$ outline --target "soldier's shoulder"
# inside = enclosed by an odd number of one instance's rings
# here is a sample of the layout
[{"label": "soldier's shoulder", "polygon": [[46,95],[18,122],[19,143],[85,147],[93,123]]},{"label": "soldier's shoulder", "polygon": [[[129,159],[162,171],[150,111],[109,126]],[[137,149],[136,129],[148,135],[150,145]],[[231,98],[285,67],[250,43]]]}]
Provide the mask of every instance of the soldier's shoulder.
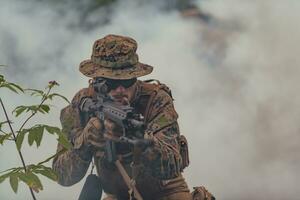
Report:
[{"label": "soldier's shoulder", "polygon": [[83,88],[81,89],[76,93],[72,99],[71,104],[68,105],[61,110],[61,118],[64,118],[64,116],[69,116],[74,115],[74,113],[80,102],[83,97],[89,96],[89,92],[88,88]]},{"label": "soldier's shoulder", "polygon": [[171,89],[165,84],[160,82],[161,81],[150,79],[152,80],[140,81],[141,90],[141,94],[151,95],[155,95],[157,97],[164,97],[164,98],[173,100]]},{"label": "soldier's shoulder", "polygon": [[71,102],[72,103],[68,105],[61,110],[60,116],[60,120],[62,124],[64,134],[68,134],[71,129],[75,126],[80,126],[80,112],[78,108],[80,102],[83,97],[89,96],[89,89],[87,88],[82,88],[84,89],[80,89],[74,96]]},{"label": "soldier's shoulder", "polygon": [[[175,121],[176,120],[178,116],[176,112],[173,104],[173,100],[172,96],[171,91],[168,86],[164,84],[157,81],[153,82],[143,82],[144,90],[151,94],[150,97],[148,104],[147,111],[146,117],[150,122],[156,115],[156,117],[159,122],[163,121],[167,123],[171,123]],[[156,127],[161,127],[163,123],[157,123],[160,125]],[[154,119],[153,123],[157,124]]]},{"label": "soldier's shoulder", "polygon": [[150,99],[149,106],[147,109],[148,111],[146,116],[147,126],[147,131],[146,131],[148,134],[153,133],[153,134],[166,127],[176,122],[178,116],[177,112],[176,112],[173,104],[173,100],[170,88],[165,84],[162,83],[158,81],[153,81],[149,82],[147,81],[142,82],[144,89],[153,94]]},{"label": "soldier's shoulder", "polygon": [[89,89],[90,88],[83,88],[79,90],[74,96],[71,102],[72,105],[76,105],[79,104],[82,98],[85,97],[91,96]]}]

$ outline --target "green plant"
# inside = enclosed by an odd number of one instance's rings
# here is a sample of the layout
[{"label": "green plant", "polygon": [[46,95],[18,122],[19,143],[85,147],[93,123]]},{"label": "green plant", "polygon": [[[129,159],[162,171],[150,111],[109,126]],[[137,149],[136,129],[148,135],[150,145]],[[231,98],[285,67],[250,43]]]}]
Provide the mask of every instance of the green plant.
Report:
[{"label": "green plant", "polygon": [[[7,89],[13,92],[17,95],[24,94],[28,94],[36,98],[40,98],[40,103],[36,105],[19,105],[11,112],[15,115],[15,119],[21,122],[19,116],[27,114],[27,116],[18,129],[14,129],[12,121],[9,117],[5,105],[0,96],[1,107],[5,116],[5,121],[0,121],[0,143],[2,146],[6,142],[14,142],[16,145],[16,149],[22,162],[22,167],[14,167],[0,172],[0,183],[1,183],[8,178],[12,189],[17,194],[19,182],[24,182],[29,188],[33,199],[36,199],[34,192],[38,192],[44,188],[40,180],[39,175],[42,175],[54,181],[57,181],[57,175],[51,168],[44,165],[58,155],[70,148],[71,146],[67,139],[60,128],[43,124],[36,124],[30,127],[27,127],[28,122],[35,116],[38,114],[49,114],[51,107],[48,102],[53,100],[54,97],[58,97],[63,99],[69,103],[67,98],[57,93],[52,93],[53,88],[59,85],[56,81],[50,81],[45,89],[46,90],[30,89],[26,89],[15,83],[9,82],[5,79],[4,75],[0,74],[0,90]],[[37,147],[39,147],[45,133],[57,135],[58,139],[58,142],[65,146],[63,150],[36,164],[31,164],[27,165],[25,161],[24,156],[21,150],[24,139],[27,134],[28,143],[31,147],[35,143]]]}]

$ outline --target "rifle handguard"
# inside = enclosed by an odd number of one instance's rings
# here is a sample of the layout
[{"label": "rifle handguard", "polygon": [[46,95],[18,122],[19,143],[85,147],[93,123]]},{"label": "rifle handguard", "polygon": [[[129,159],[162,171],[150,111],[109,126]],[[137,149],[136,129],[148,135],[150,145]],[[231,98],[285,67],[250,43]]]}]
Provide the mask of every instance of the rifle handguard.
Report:
[{"label": "rifle handguard", "polygon": [[119,142],[124,143],[130,144],[137,147],[141,147],[146,148],[152,146],[154,144],[153,140],[147,139],[131,139],[127,137],[122,136],[121,138],[120,136]]}]

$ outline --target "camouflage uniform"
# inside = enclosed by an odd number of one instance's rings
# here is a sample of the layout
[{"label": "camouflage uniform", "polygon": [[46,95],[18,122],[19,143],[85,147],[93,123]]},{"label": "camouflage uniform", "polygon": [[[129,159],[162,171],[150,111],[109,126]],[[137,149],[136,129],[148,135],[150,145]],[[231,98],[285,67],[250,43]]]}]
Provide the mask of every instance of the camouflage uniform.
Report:
[{"label": "camouflage uniform", "polygon": [[[154,145],[148,148],[142,154],[139,165],[131,165],[133,158],[132,154],[127,147],[117,149],[118,156],[120,160],[130,177],[134,176],[137,188],[141,194],[144,200],[175,200],[182,199],[187,200],[191,199],[188,187],[181,173],[187,164],[182,157],[179,141],[180,134],[177,120],[178,116],[174,108],[171,93],[168,87],[163,84],[157,83],[150,83],[141,81],[137,81],[135,95],[131,102],[131,106],[135,108],[135,112],[143,115],[146,126],[144,137],[154,140]],[[107,161],[104,152],[104,148],[99,148],[95,151],[91,151],[89,147],[82,145],[82,141],[79,139],[86,126],[87,120],[83,118],[79,106],[81,99],[85,97],[92,97],[91,88],[84,88],[77,93],[73,99],[70,105],[65,108],[61,111],[61,120],[63,131],[73,143],[73,148],[55,158],[53,164],[53,169],[59,174],[59,184],[66,186],[73,185],[81,180],[86,173],[92,159],[94,159],[98,175],[100,179],[105,192],[114,195],[109,199],[128,200],[128,189],[116,167]],[[147,71],[145,65],[138,66],[149,74],[153,69]],[[58,145],[58,151],[63,148],[59,143]],[[135,73],[133,77],[144,75]],[[92,77],[99,76],[99,74],[95,75],[88,74]],[[83,61],[84,66],[90,61]],[[118,37],[117,39],[122,36],[107,36],[110,37]],[[130,73],[125,76],[130,79]],[[88,72],[97,70],[88,69]],[[104,77],[109,75],[101,73]],[[94,45],[95,50],[98,45]]]}]

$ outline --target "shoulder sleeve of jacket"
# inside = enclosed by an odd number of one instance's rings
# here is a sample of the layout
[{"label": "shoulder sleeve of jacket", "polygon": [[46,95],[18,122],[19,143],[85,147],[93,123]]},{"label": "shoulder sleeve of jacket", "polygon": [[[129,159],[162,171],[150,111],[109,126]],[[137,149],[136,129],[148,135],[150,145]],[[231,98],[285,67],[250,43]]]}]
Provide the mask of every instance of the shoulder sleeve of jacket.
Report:
[{"label": "shoulder sleeve of jacket", "polygon": [[147,166],[150,166],[152,173],[152,175],[160,179],[170,179],[175,177],[179,175],[181,171],[182,159],[180,155],[179,145],[177,139],[179,135],[179,129],[177,121],[178,116],[174,108],[173,100],[170,94],[166,91],[162,89],[158,89],[157,93],[153,99],[149,108],[149,121],[146,122],[147,126],[145,133],[145,137],[152,138],[154,142],[154,146],[147,149],[145,155]]},{"label": "shoulder sleeve of jacket", "polygon": [[72,130],[80,129],[84,128],[85,124],[83,123],[81,118],[82,118],[81,114],[79,110],[79,106],[80,102],[84,97],[88,96],[88,90],[89,89],[85,88],[76,93],[71,102],[68,106],[61,110],[60,119],[62,126],[62,130],[65,135],[71,140],[76,136],[76,133]]},{"label": "shoulder sleeve of jacket", "polygon": [[[85,159],[84,154],[87,152],[83,151],[79,151],[72,148],[56,157],[53,161],[53,169],[57,172],[58,176],[58,183],[65,186],[72,185],[80,181],[85,174],[88,168],[91,159]],[[87,95],[87,89],[82,89],[75,95],[70,105],[61,110],[60,121],[61,121],[63,134],[65,134],[72,144],[74,138],[81,134],[81,133],[85,125],[81,123],[79,107],[80,100]],[[62,150],[63,146],[58,143],[57,152]]]},{"label": "shoulder sleeve of jacket", "polygon": [[146,134],[154,134],[158,131],[172,124],[177,121],[178,115],[176,111],[175,110],[173,103],[173,99],[169,93],[162,89],[158,89],[160,90],[157,90],[155,95],[151,101],[149,107],[148,112],[148,116]]}]

